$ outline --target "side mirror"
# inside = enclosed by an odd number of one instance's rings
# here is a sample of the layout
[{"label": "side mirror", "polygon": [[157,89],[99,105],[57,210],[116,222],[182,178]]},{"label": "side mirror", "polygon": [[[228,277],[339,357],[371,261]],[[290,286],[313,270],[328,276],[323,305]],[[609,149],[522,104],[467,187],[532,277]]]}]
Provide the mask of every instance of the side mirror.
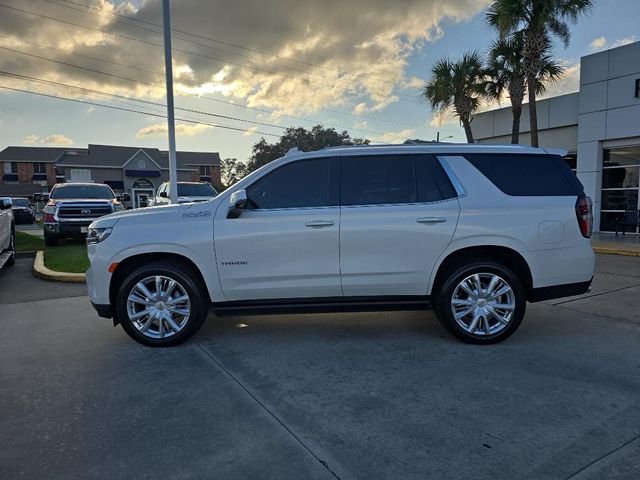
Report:
[{"label": "side mirror", "polygon": [[33,197],[34,202],[41,202],[42,200],[42,194],[40,193],[35,193],[34,192]]},{"label": "side mirror", "polygon": [[0,210],[12,209],[12,202],[10,198],[0,198]]},{"label": "side mirror", "polygon": [[244,209],[246,209],[247,203],[247,197],[246,190],[237,190],[231,194],[229,202],[229,210],[227,218],[238,218],[241,214]]},{"label": "side mirror", "polygon": [[127,202],[131,200],[131,198],[130,194],[126,193],[124,193],[118,196],[118,200],[122,202]]},{"label": "side mirror", "polygon": [[166,191],[162,191],[164,192],[160,192],[159,196],[163,198],[168,198],[168,195]]}]

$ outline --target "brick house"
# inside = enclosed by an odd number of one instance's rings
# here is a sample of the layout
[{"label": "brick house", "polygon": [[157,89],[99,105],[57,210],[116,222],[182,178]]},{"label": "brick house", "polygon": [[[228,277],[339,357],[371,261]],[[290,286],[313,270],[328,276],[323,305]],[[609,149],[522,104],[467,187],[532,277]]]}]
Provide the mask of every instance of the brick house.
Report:
[{"label": "brick house", "polygon": [[[87,148],[28,147],[10,146],[0,152],[0,196],[26,196],[49,191],[55,183],[70,182],[92,182],[108,184],[118,194],[126,192],[130,194],[132,199],[128,206],[137,207],[145,204],[163,182],[168,180],[168,152],[154,148],[101,145],[90,144]],[[177,167],[178,181],[207,181],[220,190],[220,157],[218,152],[179,152],[177,154]]]}]

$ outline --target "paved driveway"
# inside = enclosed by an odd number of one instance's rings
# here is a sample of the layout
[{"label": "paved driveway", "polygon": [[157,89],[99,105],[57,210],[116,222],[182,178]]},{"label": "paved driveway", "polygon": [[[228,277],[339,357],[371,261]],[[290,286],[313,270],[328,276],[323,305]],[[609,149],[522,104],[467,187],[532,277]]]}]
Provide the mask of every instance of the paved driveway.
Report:
[{"label": "paved driveway", "polygon": [[30,278],[26,259],[0,276],[0,478],[138,478],[305,479],[309,478],[488,479],[640,479],[640,258],[600,256],[593,293],[583,297],[530,305],[522,329],[505,343],[488,347],[463,345],[445,334],[431,313],[417,312],[222,318],[211,317],[194,340],[179,348],[159,350],[138,346],[119,329],[94,314],[79,286],[51,284]]}]

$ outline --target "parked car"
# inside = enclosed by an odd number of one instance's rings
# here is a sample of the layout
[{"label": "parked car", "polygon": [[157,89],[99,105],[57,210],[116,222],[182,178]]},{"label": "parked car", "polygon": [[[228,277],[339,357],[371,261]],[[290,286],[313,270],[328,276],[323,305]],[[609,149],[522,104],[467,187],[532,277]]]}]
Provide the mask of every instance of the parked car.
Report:
[{"label": "parked car", "polygon": [[30,205],[29,199],[25,198],[17,197],[12,199],[12,208],[14,219],[16,224],[33,224],[35,221],[35,215],[33,210]]},{"label": "parked car", "polygon": [[10,197],[0,197],[0,269],[5,267],[14,265],[16,256],[15,229],[15,223],[12,210],[12,202]]},{"label": "parked car", "polygon": [[271,313],[435,308],[436,316],[448,331],[465,342],[487,344],[501,341],[513,334],[524,318],[526,303],[584,293],[590,288],[596,261],[591,245],[592,209],[581,184],[562,159],[564,152],[517,146],[421,144],[402,146],[365,146],[332,148],[306,153],[295,150],[255,171],[209,202],[123,212],[97,220],[90,226],[87,241],[91,268],[87,271],[88,296],[101,317],[113,318],[134,340],[153,347],[179,344],[199,329],[211,305],[218,315]]},{"label": "parked car", "polygon": [[[178,203],[201,202],[209,200],[218,195],[218,193],[211,184],[204,182],[177,182],[178,194]],[[160,185],[152,202],[152,206],[167,205],[170,203],[169,198],[169,182],[165,182]]]},{"label": "parked car", "polygon": [[44,234],[45,244],[49,246],[57,245],[59,239],[63,238],[80,237],[86,236],[90,224],[99,217],[124,210],[124,206],[119,201],[126,201],[130,199],[128,194],[124,194],[121,198],[117,197],[108,185],[91,183],[65,183],[55,185],[49,195],[49,200],[43,211]]}]

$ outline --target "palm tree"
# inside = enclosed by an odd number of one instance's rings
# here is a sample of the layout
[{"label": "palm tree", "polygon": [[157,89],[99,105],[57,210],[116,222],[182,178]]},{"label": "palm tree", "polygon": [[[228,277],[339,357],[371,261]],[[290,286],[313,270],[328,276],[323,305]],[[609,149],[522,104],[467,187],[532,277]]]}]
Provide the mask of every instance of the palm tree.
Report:
[{"label": "palm tree", "polygon": [[[593,0],[494,0],[486,15],[487,23],[497,29],[502,38],[520,31],[523,36],[523,48],[524,62],[527,85],[536,85],[536,75],[541,69],[544,55],[549,51],[552,37],[558,37],[567,47],[570,39],[569,23],[576,23],[580,15],[587,13],[593,7]],[[536,105],[536,88],[528,88],[529,108],[531,131],[531,143],[534,148],[538,146],[537,112]]]},{"label": "palm tree", "polygon": [[460,61],[452,61],[446,57],[436,62],[431,71],[431,80],[425,85],[422,95],[430,104],[432,108],[443,114],[448,108],[453,108],[454,113],[463,125],[468,143],[473,143],[473,136],[470,124],[474,113],[477,109],[485,88],[483,64],[482,58],[478,52],[472,51],[464,54]]},{"label": "palm tree", "polygon": [[[501,38],[495,41],[490,48],[488,59],[488,64],[485,71],[489,79],[486,85],[486,93],[488,97],[499,102],[506,91],[510,100],[513,118],[511,144],[519,144],[520,120],[524,98],[526,91],[526,71],[524,63],[522,35],[516,34],[509,37]],[[547,83],[556,81],[562,74],[564,69],[546,52],[542,58],[540,70],[536,73],[535,90],[536,95],[542,94],[545,90]]]}]

